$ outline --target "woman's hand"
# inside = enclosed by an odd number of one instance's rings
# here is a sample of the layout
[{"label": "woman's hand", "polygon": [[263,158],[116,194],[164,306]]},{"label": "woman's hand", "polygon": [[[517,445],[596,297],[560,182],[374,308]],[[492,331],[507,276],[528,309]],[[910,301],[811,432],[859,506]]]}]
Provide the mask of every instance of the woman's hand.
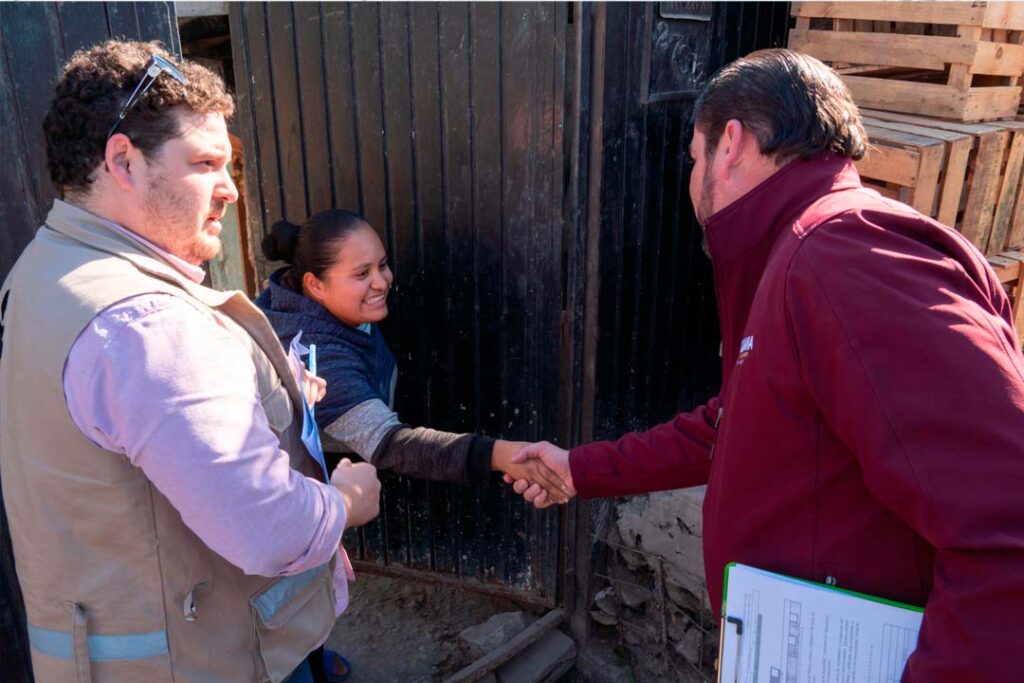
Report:
[{"label": "woman's hand", "polygon": [[310,373],[307,369],[303,369],[304,375],[302,389],[307,402],[311,407],[324,398],[326,394],[326,380]]},{"label": "woman's hand", "polygon": [[[562,493],[571,498],[577,494],[573,483],[568,451],[547,442],[540,442],[533,444],[529,444],[514,455],[511,461],[513,465],[531,462],[541,462],[563,482]],[[544,508],[557,503],[562,503],[567,501],[550,498],[546,489],[525,479],[513,479],[506,474],[505,481],[513,486],[515,492],[523,495],[526,500],[533,503],[538,509]]]},{"label": "woman's hand", "polygon": [[517,463],[512,461],[514,455],[530,444],[526,442],[515,442],[500,440],[495,442],[492,457],[492,470],[505,472],[505,481],[522,481],[540,487],[546,494],[545,499],[551,503],[566,503],[570,499],[574,492],[567,483],[539,459],[530,459]]}]

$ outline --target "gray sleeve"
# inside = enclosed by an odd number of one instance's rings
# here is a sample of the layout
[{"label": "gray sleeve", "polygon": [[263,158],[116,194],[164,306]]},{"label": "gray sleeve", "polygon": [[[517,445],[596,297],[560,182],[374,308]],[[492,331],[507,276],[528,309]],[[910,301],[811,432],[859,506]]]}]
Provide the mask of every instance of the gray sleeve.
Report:
[{"label": "gray sleeve", "polygon": [[346,412],[324,429],[330,437],[345,444],[349,449],[367,461],[377,465],[373,460],[375,454],[383,439],[397,428],[403,426],[395,412],[379,399],[371,399],[359,404]]}]

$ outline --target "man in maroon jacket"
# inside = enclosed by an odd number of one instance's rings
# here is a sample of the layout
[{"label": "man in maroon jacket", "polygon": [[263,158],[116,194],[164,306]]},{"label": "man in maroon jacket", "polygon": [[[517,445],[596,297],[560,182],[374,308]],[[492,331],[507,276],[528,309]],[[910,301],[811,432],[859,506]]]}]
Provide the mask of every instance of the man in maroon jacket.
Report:
[{"label": "man in maroon jacket", "polygon": [[[710,81],[696,103],[690,192],[713,264],[723,344],[721,394],[695,410],[649,430],[564,451],[546,442],[525,448],[518,458],[539,457],[583,497],[604,497],[708,484],[704,507],[705,565],[711,605],[720,606],[724,566],[733,561],[926,607],[919,643],[905,670],[903,681],[1024,681],[1024,367],[1007,298],[981,255],[961,235],[905,206],[863,188],[853,162],[864,154],[867,141],[857,110],[841,80],[819,61],[784,49],[756,53],[725,67]],[[524,492],[539,507],[549,503],[535,487]]]}]

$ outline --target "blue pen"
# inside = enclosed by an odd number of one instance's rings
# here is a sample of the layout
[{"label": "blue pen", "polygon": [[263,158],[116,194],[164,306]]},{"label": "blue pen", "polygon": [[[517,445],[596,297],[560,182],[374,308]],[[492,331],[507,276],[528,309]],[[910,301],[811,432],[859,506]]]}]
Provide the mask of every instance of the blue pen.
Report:
[{"label": "blue pen", "polygon": [[[315,376],[317,373],[317,368],[316,345],[312,343],[309,347],[309,353],[308,360],[310,373]],[[315,410],[315,404],[310,406],[311,415]]]}]

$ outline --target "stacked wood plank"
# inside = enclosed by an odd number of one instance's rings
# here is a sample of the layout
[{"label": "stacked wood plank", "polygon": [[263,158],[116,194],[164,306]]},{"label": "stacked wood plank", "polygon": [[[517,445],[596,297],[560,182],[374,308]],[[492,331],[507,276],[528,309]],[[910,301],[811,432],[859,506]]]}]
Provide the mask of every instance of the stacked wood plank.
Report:
[{"label": "stacked wood plank", "polygon": [[955,225],[960,207],[960,200],[967,172],[967,164],[973,141],[969,135],[943,131],[915,123],[899,123],[871,117],[865,112],[863,122],[872,145],[865,157],[857,163],[864,184],[875,188],[884,195],[901,201],[949,225]]},{"label": "stacked wood plank", "polygon": [[1015,116],[1021,101],[1021,78],[1024,68],[1024,3],[1006,2],[794,2],[791,9],[796,23],[789,36],[789,47],[812,55],[836,67],[859,104],[864,107],[967,121],[991,120]]},{"label": "stacked wood plank", "polygon": [[863,109],[861,113],[871,144],[868,154],[857,165],[865,183],[962,232],[982,253],[991,254],[1024,247],[1024,123],[1016,120],[985,123],[959,123],[891,112]]},{"label": "stacked wood plank", "polygon": [[864,109],[861,113],[871,144],[868,154],[856,164],[864,183],[885,195],[900,200],[958,230],[985,254],[1011,299],[1018,332],[1024,336],[1024,183],[1024,122],[960,123],[904,114]]},{"label": "stacked wood plank", "polygon": [[989,256],[988,261],[999,280],[1008,294],[1013,307],[1014,325],[1024,345],[1024,253],[1017,251],[1008,251],[995,255]]}]

